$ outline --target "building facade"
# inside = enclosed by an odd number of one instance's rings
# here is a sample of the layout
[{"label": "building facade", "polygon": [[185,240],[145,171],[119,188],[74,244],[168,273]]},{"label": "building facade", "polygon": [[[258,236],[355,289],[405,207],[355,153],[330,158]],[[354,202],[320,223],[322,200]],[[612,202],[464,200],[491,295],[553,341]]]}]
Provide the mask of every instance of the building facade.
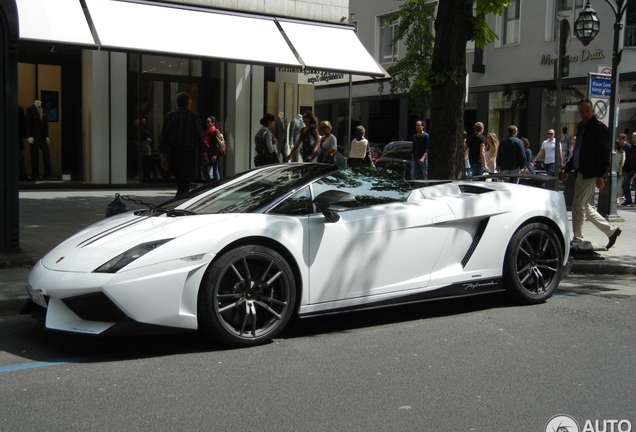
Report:
[{"label": "building facade", "polygon": [[[248,2],[223,0],[175,1],[171,3],[139,3],[110,0],[86,0],[84,9],[78,0],[51,2],[36,0],[16,0],[21,29],[18,45],[18,105],[26,109],[37,98],[59,115],[49,122],[53,176],[80,180],[93,184],[145,183],[154,181],[157,159],[144,161],[143,140],[152,140],[155,154],[164,114],[175,107],[175,95],[182,90],[193,95],[193,109],[203,118],[212,115],[219,118],[230,148],[223,170],[228,174],[249,168],[252,132],[265,112],[282,113],[292,118],[304,107],[314,109],[313,86],[307,75],[324,75],[328,70],[316,69],[323,60],[314,61],[314,68],[300,63],[287,46],[276,26],[282,26],[286,38],[298,31],[301,37],[330,29],[329,24],[339,24],[348,17],[348,1],[277,0]],[[69,31],[41,31],[41,24],[51,25],[58,18],[74,28]],[[25,146],[26,171],[30,175],[30,148]],[[42,11],[42,16],[32,16],[33,9]],[[88,28],[83,13],[90,17]]]},{"label": "building facade", "polygon": [[[467,45],[468,96],[465,111],[465,127],[469,132],[476,121],[484,122],[487,132],[494,132],[500,137],[506,136],[508,124],[519,126],[520,136],[528,137],[536,154],[550,127],[560,132],[564,126],[574,135],[578,121],[576,102],[588,95],[588,73],[606,73],[611,70],[614,14],[609,5],[604,0],[591,0],[601,22],[600,34],[585,48],[572,33],[568,39],[569,75],[562,80],[561,124],[556,124],[556,100],[555,67],[558,29],[557,22],[567,18],[573,30],[575,21],[586,4],[584,0],[517,0],[509,5],[502,16],[487,16],[486,21],[499,37],[483,50],[475,50],[472,42]],[[370,141],[387,142],[412,136],[415,119],[408,108],[408,101],[404,95],[386,97],[388,85],[382,98],[378,93],[378,82],[367,81],[354,85],[353,119],[367,126]],[[383,67],[387,68],[400,58],[405,49],[400,43],[394,47],[389,43],[394,30],[386,27],[383,22],[404,2],[376,0],[350,0],[350,12],[358,30],[358,35],[367,49]],[[617,121],[618,131],[636,131],[636,22],[630,22],[628,8],[621,37],[622,59],[619,69],[619,81]],[[322,88],[317,91],[317,105],[343,103],[343,98],[337,99],[337,88]],[[598,117],[607,117],[607,112],[601,108],[597,112]],[[438,2],[430,2],[434,8]]]}]

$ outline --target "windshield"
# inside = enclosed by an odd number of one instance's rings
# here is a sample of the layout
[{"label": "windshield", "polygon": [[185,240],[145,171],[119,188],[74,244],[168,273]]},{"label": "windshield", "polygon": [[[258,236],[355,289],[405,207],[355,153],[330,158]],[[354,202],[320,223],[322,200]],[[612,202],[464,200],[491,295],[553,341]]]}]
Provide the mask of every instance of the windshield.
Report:
[{"label": "windshield", "polygon": [[[254,170],[242,173],[210,187],[206,187],[193,191],[182,198],[172,200],[159,207],[166,208],[174,208],[181,205],[180,209],[199,214],[234,213],[247,213],[257,209],[283,193],[288,189],[293,191],[293,186],[298,183],[302,184],[303,179],[323,171],[328,174],[334,167],[318,164],[284,164],[261,170]],[[193,200],[197,195],[201,198]],[[188,201],[192,201],[185,205]]]}]

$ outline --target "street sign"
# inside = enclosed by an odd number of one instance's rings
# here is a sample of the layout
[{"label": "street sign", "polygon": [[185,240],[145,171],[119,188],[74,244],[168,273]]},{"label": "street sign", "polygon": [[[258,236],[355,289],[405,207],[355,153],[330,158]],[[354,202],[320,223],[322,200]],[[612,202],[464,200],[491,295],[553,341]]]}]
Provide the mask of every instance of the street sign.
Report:
[{"label": "street sign", "polygon": [[589,73],[589,96],[597,98],[604,98],[611,99],[611,75]]}]

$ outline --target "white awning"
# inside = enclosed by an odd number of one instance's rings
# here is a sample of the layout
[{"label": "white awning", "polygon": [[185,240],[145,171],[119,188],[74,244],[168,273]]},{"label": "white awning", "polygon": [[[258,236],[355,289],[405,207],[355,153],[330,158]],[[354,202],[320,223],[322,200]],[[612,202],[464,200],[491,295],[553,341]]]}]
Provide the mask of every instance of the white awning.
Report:
[{"label": "white awning", "polygon": [[179,8],[174,5],[154,5],[112,0],[85,0],[102,49],[129,50],[157,53],[173,54],[177,53],[182,57],[192,56],[214,58],[231,62],[293,66],[299,66],[298,61],[278,29],[273,19],[251,17],[194,9]]},{"label": "white awning", "polygon": [[19,38],[23,40],[52,43],[64,43],[95,47],[96,45],[79,0],[16,0],[18,12],[19,26]]},{"label": "white awning", "polygon": [[328,71],[341,72],[369,76],[385,77],[385,71],[377,63],[362,44],[352,27],[333,26],[314,23],[303,23],[287,21],[279,19],[279,23],[290,42],[300,57],[301,61],[306,68]]},{"label": "white awning", "polygon": [[303,22],[286,19],[221,11],[180,4],[141,2],[121,0],[84,0],[87,10],[83,10],[81,0],[17,0],[21,40],[74,44],[101,49],[208,58],[230,62],[300,68],[377,77],[384,77],[386,73],[375,61],[359,40],[353,28],[349,26]]}]

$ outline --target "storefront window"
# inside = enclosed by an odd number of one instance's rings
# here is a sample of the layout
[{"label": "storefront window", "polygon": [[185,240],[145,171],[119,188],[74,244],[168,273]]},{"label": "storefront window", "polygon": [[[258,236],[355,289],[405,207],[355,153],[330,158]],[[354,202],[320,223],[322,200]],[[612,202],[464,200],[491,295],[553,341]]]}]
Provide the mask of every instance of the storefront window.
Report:
[{"label": "storefront window", "polygon": [[170,175],[160,167],[159,147],[160,136],[164,117],[170,111],[176,108],[176,97],[179,92],[188,92],[192,97],[191,109],[199,113],[200,103],[199,91],[202,77],[202,61],[167,57],[130,54],[129,59],[129,69],[131,73],[128,86],[129,103],[136,108],[129,111],[131,117],[128,129],[127,175],[130,182],[146,182],[165,181]]},{"label": "storefront window", "polygon": [[130,72],[140,72],[140,62],[141,64],[141,73],[148,74],[201,77],[203,61],[184,58],[150,55],[130,55]]},{"label": "storefront window", "polygon": [[493,132],[501,138],[508,135],[508,126],[512,125],[516,125],[520,131],[520,135],[524,134],[526,129],[527,95],[524,89],[510,91],[492,92],[489,93],[488,123],[488,132]]}]

